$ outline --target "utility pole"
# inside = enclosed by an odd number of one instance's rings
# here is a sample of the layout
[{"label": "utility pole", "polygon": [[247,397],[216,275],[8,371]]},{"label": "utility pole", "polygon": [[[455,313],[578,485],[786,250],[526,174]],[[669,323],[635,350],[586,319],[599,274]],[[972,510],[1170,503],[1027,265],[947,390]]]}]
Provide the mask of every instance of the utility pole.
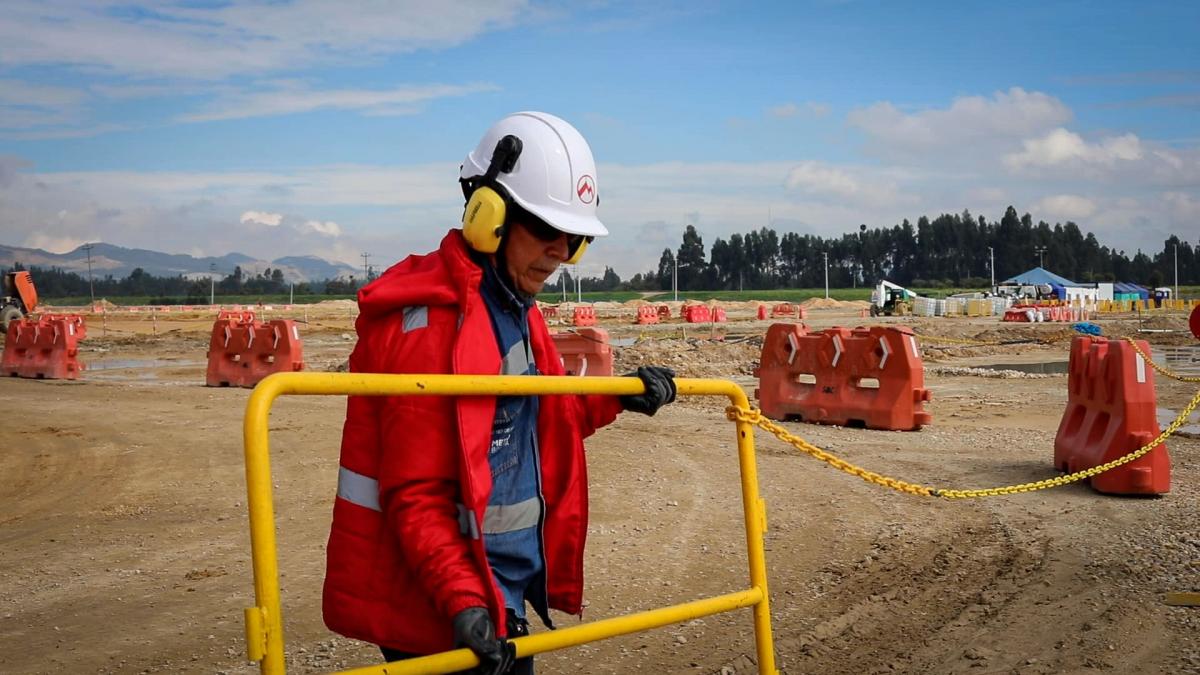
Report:
[{"label": "utility pole", "polygon": [[1173,300],[1179,300],[1178,268],[1178,243],[1174,243],[1174,293]]},{"label": "utility pole", "polygon": [[370,269],[368,263],[368,258],[371,257],[371,254],[365,252],[360,255],[364,261],[364,285],[369,282],[370,278]]},{"label": "utility pole", "polygon": [[562,300],[565,304],[568,298],[567,293],[567,270],[566,266],[562,266],[562,271],[560,275],[559,283],[561,287],[562,293]]},{"label": "utility pole", "polygon": [[294,281],[290,283],[289,300],[289,305],[294,304]]},{"label": "utility pole", "polygon": [[1039,267],[1044,267],[1044,254],[1047,250],[1047,247],[1043,246],[1036,246],[1035,249],[1039,256]]},{"label": "utility pole", "polygon": [[992,246],[988,246],[989,252],[989,266],[991,273],[991,286],[994,291],[996,284],[995,280],[994,259],[994,251]]},{"label": "utility pole", "polygon": [[824,260],[825,293],[825,299],[829,299],[828,255],[828,252],[823,252]]},{"label": "utility pole", "polygon": [[674,301],[678,302],[678,258],[676,254],[674,257],[674,266],[673,271],[672,284],[674,295]]},{"label": "utility pole", "polygon": [[210,263],[210,306],[215,305],[215,274],[216,268],[215,263]]},{"label": "utility pole", "polygon": [[94,311],[95,303],[92,269],[91,254],[90,254],[94,244],[88,243],[82,247],[87,254],[88,275],[89,283],[89,288],[92,306]]},{"label": "utility pole", "polygon": [[578,303],[582,303],[581,278],[581,274],[577,265],[575,267],[576,274],[575,275],[576,279],[577,301]]}]

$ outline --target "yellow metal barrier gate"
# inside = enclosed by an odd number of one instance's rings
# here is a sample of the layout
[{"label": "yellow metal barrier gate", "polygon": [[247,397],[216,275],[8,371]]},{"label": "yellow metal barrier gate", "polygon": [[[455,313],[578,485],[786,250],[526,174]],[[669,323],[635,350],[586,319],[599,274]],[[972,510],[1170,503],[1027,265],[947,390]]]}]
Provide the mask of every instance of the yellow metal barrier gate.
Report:
[{"label": "yellow metal barrier gate", "polygon": [[[281,395],[355,395],[378,396],[409,395],[504,395],[593,394],[625,395],[644,393],[644,384],[636,377],[590,377],[338,374],[332,373],[276,373],[262,380],[249,397],[244,423],[244,444],[256,606],[245,610],[248,659],[260,662],[261,674],[274,675],[285,671],[279,580],[269,456],[268,417],[273,401]],[[752,606],[759,673],[776,674],[772,644],[763,536],[766,527],[765,504],[759,496],[754,445],[754,426],[738,419],[736,427],[750,583],[750,588],[742,591],[513,639],[517,655],[522,657]],[[479,662],[471,650],[459,649],[416,659],[355,669],[353,674],[447,673],[475,666]],[[732,406],[750,407],[741,387],[727,380],[681,378],[676,380],[679,395],[727,396]]]}]

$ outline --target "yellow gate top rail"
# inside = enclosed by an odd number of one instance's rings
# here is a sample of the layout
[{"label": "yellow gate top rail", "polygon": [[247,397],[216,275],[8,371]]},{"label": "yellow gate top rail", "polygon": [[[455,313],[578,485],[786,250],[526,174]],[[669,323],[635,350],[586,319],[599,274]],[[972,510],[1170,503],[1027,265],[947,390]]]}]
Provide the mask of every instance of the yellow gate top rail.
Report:
[{"label": "yellow gate top rail", "polygon": [[[245,460],[256,607],[245,609],[246,633],[249,659],[260,662],[260,671],[265,675],[283,674],[285,668],[278,567],[269,458],[268,416],[275,399],[283,395],[342,395],[393,396],[397,395],[476,396],[571,394],[633,395],[645,392],[641,379],[629,377],[592,377],[445,375],[400,375],[337,373],[277,373],[264,378],[249,395],[244,422]],[[752,424],[738,419],[736,427],[750,583],[748,590],[594,622],[545,634],[536,634],[514,640],[518,655],[529,655],[673,623],[689,618],[745,607],[753,608],[757,658],[760,673],[776,674],[771,634],[763,535],[766,527],[765,505],[759,496]],[[446,673],[475,665],[478,661],[469,650],[460,649],[419,659],[420,663],[400,663],[362,668],[355,673],[410,672]],[[750,407],[744,390],[729,380],[676,378],[678,395],[726,396],[734,407]]]}]

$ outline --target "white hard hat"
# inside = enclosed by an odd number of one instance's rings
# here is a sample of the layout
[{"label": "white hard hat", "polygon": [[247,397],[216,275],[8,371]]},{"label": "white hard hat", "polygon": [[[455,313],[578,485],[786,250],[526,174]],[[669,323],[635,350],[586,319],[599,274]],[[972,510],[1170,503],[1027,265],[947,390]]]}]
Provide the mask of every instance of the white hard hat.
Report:
[{"label": "white hard hat", "polygon": [[513,201],[548,224],[565,233],[595,237],[608,235],[608,231],[595,215],[599,200],[595,163],[589,145],[574,127],[560,118],[543,112],[519,112],[507,116],[497,122],[487,131],[475,150],[469,153],[462,166],[460,179],[472,178],[486,174],[498,142],[509,134],[521,140],[520,154],[511,172],[497,174],[495,181],[504,187]]}]

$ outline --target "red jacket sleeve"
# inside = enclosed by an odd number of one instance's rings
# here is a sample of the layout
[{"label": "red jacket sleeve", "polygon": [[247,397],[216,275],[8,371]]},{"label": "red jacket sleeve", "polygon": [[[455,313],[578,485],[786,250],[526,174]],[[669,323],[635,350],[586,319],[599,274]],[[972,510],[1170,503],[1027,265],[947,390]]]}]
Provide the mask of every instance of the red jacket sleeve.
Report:
[{"label": "red jacket sleeve", "polygon": [[623,407],[618,396],[608,395],[578,395],[571,397],[576,407],[576,413],[573,417],[578,421],[581,438],[586,438],[593,434],[596,430],[613,422],[619,413],[623,411]]}]

